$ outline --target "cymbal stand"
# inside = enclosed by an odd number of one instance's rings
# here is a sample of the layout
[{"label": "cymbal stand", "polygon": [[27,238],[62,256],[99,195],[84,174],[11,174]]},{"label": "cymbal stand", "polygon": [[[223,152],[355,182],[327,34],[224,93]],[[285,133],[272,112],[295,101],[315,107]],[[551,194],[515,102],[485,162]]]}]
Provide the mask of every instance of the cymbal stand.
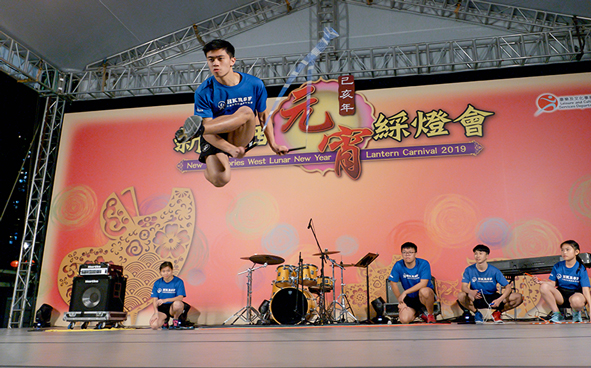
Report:
[{"label": "cymbal stand", "polygon": [[[332,313],[333,319],[336,322],[347,322],[349,316],[357,323],[359,322],[354,314],[351,306],[344,291],[344,267],[340,264],[336,263],[334,260],[330,259],[332,263],[333,273],[333,280],[336,282],[334,275],[334,266],[341,268],[341,288],[340,293],[337,298],[334,295],[336,292],[336,284],[333,289],[333,301],[329,309]],[[338,317],[336,316],[338,311]]]},{"label": "cymbal stand", "polygon": [[324,266],[326,262],[326,258],[328,258],[328,255],[322,253],[321,258],[321,276],[320,278],[321,282],[319,291],[320,293],[320,301],[318,306],[319,312],[319,323],[324,324],[330,321],[330,315],[327,311],[326,306],[326,297],[324,281],[325,277]]},{"label": "cymbal stand", "polygon": [[234,321],[230,324],[232,325],[239,319],[243,320],[249,324],[253,324],[258,319],[262,319],[261,315],[256,309],[252,307],[251,303],[252,291],[252,273],[258,269],[262,268],[267,267],[267,263],[261,266],[255,267],[253,262],[253,267],[248,268],[246,271],[240,272],[237,274],[239,275],[247,273],[247,305],[239,310],[226,320],[223,324],[224,325],[231,319],[235,317]]}]

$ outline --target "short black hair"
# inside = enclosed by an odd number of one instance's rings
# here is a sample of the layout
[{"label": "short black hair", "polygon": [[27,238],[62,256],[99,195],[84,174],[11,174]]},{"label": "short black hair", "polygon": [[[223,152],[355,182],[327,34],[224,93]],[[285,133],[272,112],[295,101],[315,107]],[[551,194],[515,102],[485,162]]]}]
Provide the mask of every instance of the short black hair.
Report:
[{"label": "short black hair", "polygon": [[406,248],[410,248],[414,250],[416,253],[418,250],[417,245],[411,242],[406,242],[401,245],[401,251]]},{"label": "short black hair", "polygon": [[214,39],[206,44],[203,48],[204,55],[207,56],[207,53],[214,50],[218,50],[222,49],[226,51],[230,58],[233,58],[235,54],[235,49],[233,45],[229,42],[225,40],[219,39]]},{"label": "short black hair", "polygon": [[160,271],[165,268],[168,267],[172,270],[174,270],[172,263],[169,261],[164,261],[160,266]]},{"label": "short black hair", "polygon": [[480,251],[487,253],[488,256],[490,253],[490,248],[487,246],[483,244],[478,244],[473,248],[473,252]]}]

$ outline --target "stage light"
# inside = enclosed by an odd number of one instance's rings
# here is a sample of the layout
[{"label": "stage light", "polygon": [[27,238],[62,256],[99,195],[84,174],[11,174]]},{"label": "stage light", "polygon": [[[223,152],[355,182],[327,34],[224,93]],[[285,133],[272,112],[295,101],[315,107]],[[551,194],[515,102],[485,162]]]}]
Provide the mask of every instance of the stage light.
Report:
[{"label": "stage light", "polygon": [[261,314],[261,315],[265,315],[269,310],[269,306],[270,304],[269,300],[263,300],[263,301],[259,307],[258,310]]},{"label": "stage light", "polygon": [[37,328],[41,328],[48,327],[50,326],[51,316],[53,309],[54,308],[47,304],[43,304],[36,312],[35,317],[35,322],[34,327]]},{"label": "stage light", "polygon": [[372,301],[371,303],[378,316],[383,316],[384,312],[384,308],[385,302],[382,297],[378,297],[378,298]]},{"label": "stage light", "polygon": [[382,297],[378,297],[378,298],[372,301],[371,303],[377,315],[371,320],[375,324],[384,324],[388,323],[388,319],[383,316],[384,312],[385,304],[386,304]]},{"label": "stage light", "polygon": [[13,268],[17,268],[19,263],[18,260],[15,260],[10,263],[10,264]]}]

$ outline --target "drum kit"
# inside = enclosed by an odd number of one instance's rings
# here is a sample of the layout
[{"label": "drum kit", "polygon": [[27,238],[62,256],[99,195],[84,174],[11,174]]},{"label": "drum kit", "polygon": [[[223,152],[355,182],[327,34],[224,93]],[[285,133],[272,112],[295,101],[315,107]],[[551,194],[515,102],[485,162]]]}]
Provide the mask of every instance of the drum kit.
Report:
[{"label": "drum kit", "polygon": [[[241,259],[253,261],[253,266],[238,274],[247,273],[247,305],[226,320],[224,324],[234,318],[233,325],[239,318],[250,324],[267,324],[274,323],[284,325],[291,325],[308,323],[319,324],[353,322],[358,322],[344,292],[344,269],[355,265],[339,263],[329,257],[331,255],[340,253],[340,251],[330,251],[326,249],[312,256],[320,256],[321,262],[320,270],[315,264],[302,262],[301,254],[297,266],[284,264],[285,260],[279,256],[258,254],[248,257],[241,257]],[[278,265],[276,279],[271,283],[272,289],[270,301],[266,306],[264,302],[258,310],[252,307],[251,301],[252,291],[252,273],[260,268],[266,267],[268,265]],[[340,294],[336,296],[335,279],[335,269],[340,269]],[[332,269],[332,277],[324,275],[324,266],[325,262],[329,262]],[[326,298],[332,291],[332,302],[327,306]]]}]

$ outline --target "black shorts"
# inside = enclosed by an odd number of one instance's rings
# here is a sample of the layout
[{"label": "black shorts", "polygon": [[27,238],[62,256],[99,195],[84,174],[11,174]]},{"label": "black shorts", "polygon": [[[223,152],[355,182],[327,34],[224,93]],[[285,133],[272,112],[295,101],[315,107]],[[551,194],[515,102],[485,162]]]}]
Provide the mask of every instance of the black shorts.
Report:
[{"label": "black shorts", "polygon": [[569,308],[571,307],[569,298],[576,293],[582,293],[582,290],[578,290],[568,289],[557,287],[557,290],[561,293],[562,297],[563,295],[564,303],[560,305],[557,305],[561,308]]},{"label": "black shorts", "polygon": [[[416,312],[414,313],[419,314],[422,312],[426,310],[426,308],[421,302],[419,296],[413,297],[411,297],[407,295],[404,299],[404,301],[403,301],[406,305],[406,306],[411,308]],[[435,300],[437,300],[437,296],[435,294]]]},{"label": "black shorts", "polygon": [[[166,315],[166,321],[169,321],[167,320],[173,316],[170,313],[170,309],[172,305],[172,303],[168,303],[158,306],[158,311]],[[182,314],[182,315],[186,315],[190,309],[190,305],[185,302],[183,302],[184,304],[184,308]],[[181,319],[181,317],[178,318]]]},{"label": "black shorts", "polygon": [[492,294],[482,294],[483,297],[479,299],[475,299],[473,303],[474,307],[478,309],[486,309],[491,308],[501,310],[504,306],[504,302],[497,306],[497,305],[491,307],[491,306],[488,305],[500,297],[501,297],[501,293],[496,292]]},{"label": "black shorts", "polygon": [[[208,156],[217,154],[218,153],[223,153],[229,156],[231,156],[230,154],[223,151],[214,146],[208,142],[202,137],[200,139],[200,148],[201,152],[199,158],[199,162],[205,163]],[[256,144],[257,137],[256,133],[249,144],[249,145]],[[228,135],[224,133],[225,134],[220,134],[220,137],[226,140]]]},{"label": "black shorts", "polygon": [[[206,163],[206,158],[211,155],[214,155],[218,153],[223,153],[229,156],[231,155],[223,151],[212,145],[208,142],[201,135],[200,142],[200,150],[201,152],[199,157],[199,161],[203,163]],[[227,139],[227,134],[220,134],[220,138]]]}]

